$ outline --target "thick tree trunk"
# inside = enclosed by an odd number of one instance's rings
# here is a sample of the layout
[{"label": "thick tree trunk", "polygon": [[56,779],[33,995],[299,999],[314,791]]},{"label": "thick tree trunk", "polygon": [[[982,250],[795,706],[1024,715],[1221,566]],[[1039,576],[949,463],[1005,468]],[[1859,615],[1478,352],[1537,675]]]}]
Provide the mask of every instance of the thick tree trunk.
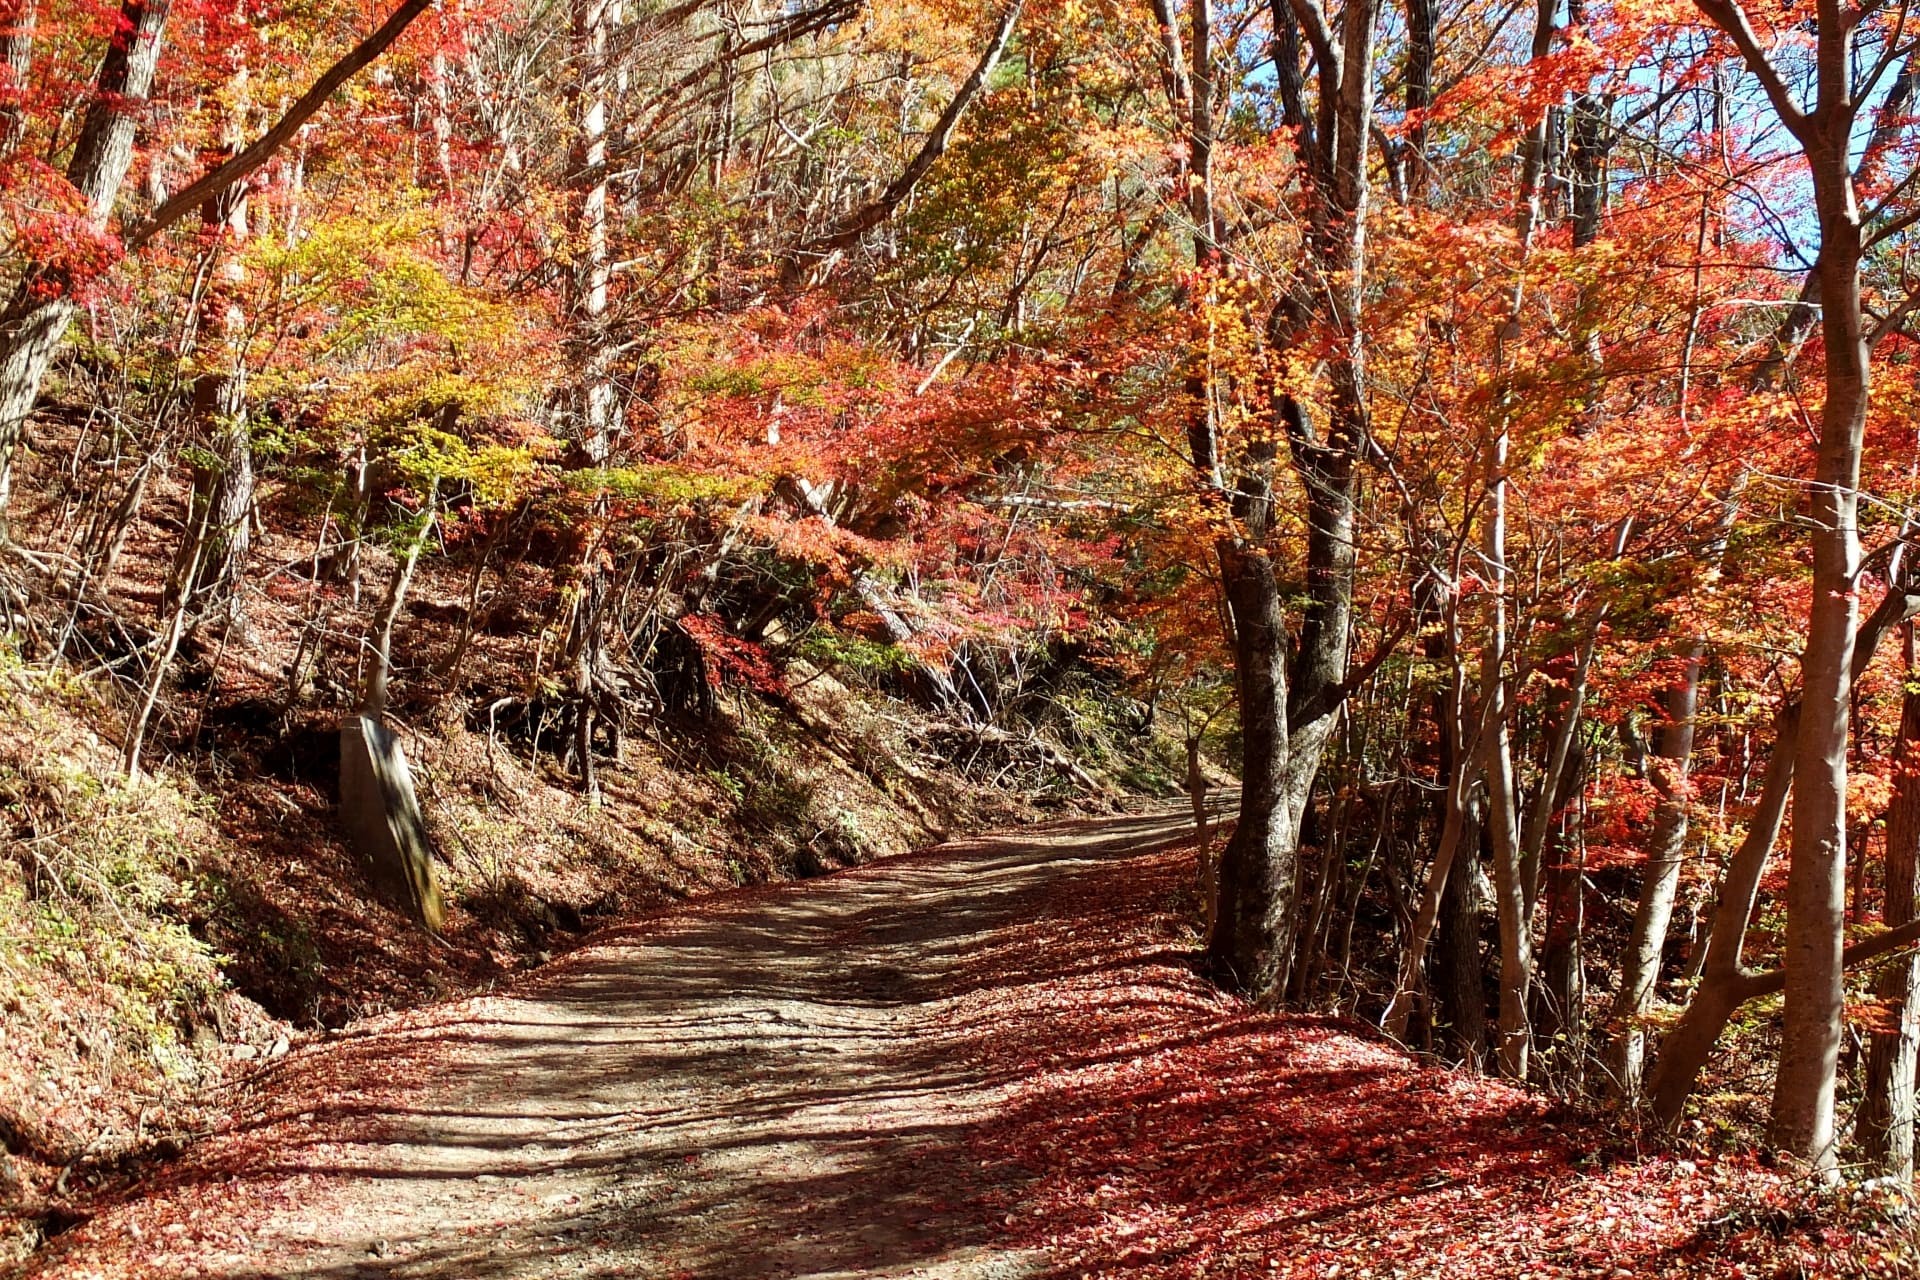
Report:
[{"label": "thick tree trunk", "polygon": [[[1288,692],[1288,773],[1285,790],[1290,825],[1297,834],[1346,696],[1356,555],[1355,514],[1359,464],[1367,437],[1366,348],[1362,319],[1365,281],[1369,132],[1373,101],[1373,66],[1378,0],[1351,0],[1341,15],[1340,64],[1324,216],[1316,231],[1316,262],[1336,343],[1327,371],[1332,393],[1325,433],[1316,432],[1304,406],[1286,396],[1276,397],[1276,412],[1286,430],[1292,461],[1306,493],[1306,597]],[[1290,312],[1269,325],[1283,347],[1295,336]]]},{"label": "thick tree trunk", "polygon": [[1442,1025],[1463,1066],[1477,1073],[1485,1069],[1487,998],[1481,940],[1481,907],[1475,858],[1483,834],[1469,813],[1462,824],[1463,863],[1447,881],[1440,905],[1434,982],[1436,1021]]},{"label": "thick tree trunk", "polygon": [[10,153],[19,145],[24,133],[24,118],[19,101],[27,90],[32,58],[32,46],[36,25],[38,0],[11,0],[0,4],[0,64],[6,67],[8,75],[5,87],[8,97],[0,105],[0,153]]},{"label": "thick tree trunk", "polygon": [[[1872,1030],[1868,1051],[1867,1078],[1858,1121],[1859,1140],[1869,1164],[1882,1174],[1910,1181],[1914,1171],[1915,1093],[1916,1070],[1920,1070],[1920,955],[1910,954],[1892,962],[1880,976],[1875,993],[1883,1003],[1882,1022]],[[1899,744],[1896,751],[1894,793],[1886,815],[1883,920],[1891,928],[1914,921],[1920,902],[1920,691],[1915,690],[1914,634],[1910,623],[1907,630],[1907,689],[1903,700]]]},{"label": "thick tree trunk", "polygon": [[[97,74],[95,89],[66,173],[85,201],[89,220],[103,228],[133,160],[135,133],[153,83],[170,0],[125,0],[115,36]],[[0,318],[0,539],[5,537],[5,515],[10,500],[13,460],[27,420],[38,399],[41,384],[75,310],[70,283],[48,268],[31,265]]]},{"label": "thick tree trunk", "polygon": [[[1338,346],[1329,368],[1333,405],[1328,431],[1319,433],[1293,398],[1276,393],[1272,404],[1308,493],[1308,595],[1298,653],[1289,674],[1280,591],[1268,549],[1271,445],[1252,442],[1232,503],[1240,528],[1220,544],[1223,586],[1232,620],[1244,748],[1241,806],[1237,829],[1223,854],[1209,961],[1223,980],[1264,1002],[1275,1002],[1287,990],[1299,903],[1298,833],[1328,739],[1344,698],[1352,599],[1354,474],[1366,436],[1364,340],[1361,327],[1372,71],[1377,0],[1354,0],[1343,10],[1338,56],[1323,20],[1311,31],[1321,83],[1321,130],[1316,147],[1312,238],[1317,297],[1329,300],[1326,319]],[[1183,176],[1193,218],[1195,262],[1204,268],[1216,254],[1208,177],[1212,141],[1212,7],[1206,2],[1191,6],[1187,61],[1182,66],[1171,5],[1157,2],[1170,95],[1186,94],[1188,142]],[[1189,458],[1201,483],[1218,490],[1225,470],[1212,403],[1211,370],[1202,366],[1190,382]],[[1304,338],[1305,304],[1289,298],[1269,320],[1269,342],[1278,349]]]},{"label": "thick tree trunk", "polygon": [[1794,786],[1784,963],[1786,972],[1781,1059],[1772,1106],[1771,1141],[1824,1170],[1837,1164],[1834,1106],[1838,1057],[1844,1029],[1843,969],[1847,763],[1860,550],[1857,522],[1857,492],[1870,379],[1858,270],[1862,234],[1843,140],[1811,153],[1821,217],[1820,281],[1826,395],[1809,517],[1813,567]]},{"label": "thick tree trunk", "polygon": [[1271,562],[1263,550],[1240,542],[1221,548],[1222,579],[1234,626],[1235,669],[1242,723],[1242,787],[1238,823],[1219,860],[1217,905],[1206,951],[1207,966],[1224,986],[1267,1002],[1285,987],[1292,947],[1297,869],[1296,833],[1285,794],[1289,771],[1286,708],[1287,689],[1285,639],[1281,592]]}]

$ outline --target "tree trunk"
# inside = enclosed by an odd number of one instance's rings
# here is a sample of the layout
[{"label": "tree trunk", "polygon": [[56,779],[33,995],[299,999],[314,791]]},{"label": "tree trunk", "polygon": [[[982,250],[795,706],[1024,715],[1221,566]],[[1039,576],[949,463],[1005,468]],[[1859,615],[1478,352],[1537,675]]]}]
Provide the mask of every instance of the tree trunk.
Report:
[{"label": "tree trunk", "polygon": [[1724,874],[1703,961],[1701,979],[1678,1025],[1661,1041],[1647,1092],[1655,1118],[1668,1128],[1677,1124],[1697,1079],[1732,1013],[1745,998],[1740,992],[1744,970],[1741,954],[1762,878],[1781,829],[1794,776],[1799,712],[1789,705],[1777,720],[1775,745],[1745,837],[1733,855]]},{"label": "tree trunk", "polygon": [[[163,688],[165,679],[186,629],[188,609],[186,595],[181,591],[168,611],[161,641],[149,667],[138,708],[131,720],[123,748],[121,761],[124,773],[130,779],[139,777],[146,734]],[[198,526],[189,518],[185,544],[189,549],[190,559],[175,570],[189,581],[198,570],[199,550],[206,536],[205,515],[203,511]]]},{"label": "tree trunk", "polygon": [[396,567],[371,638],[369,667],[358,702],[358,714],[379,721],[388,706],[393,633],[412,583],[419,558],[430,536],[435,518],[440,482],[436,479],[430,487],[420,528],[410,541],[405,555]]},{"label": "tree trunk", "polygon": [[0,6],[0,64],[6,67],[8,74],[6,88],[12,98],[0,107],[0,154],[9,154],[17,148],[24,134],[24,120],[19,101],[27,93],[37,15],[37,0],[12,0]]},{"label": "tree trunk", "polygon": [[617,20],[618,0],[573,0],[572,20],[575,64],[573,170],[576,176],[572,205],[573,262],[569,283],[570,334],[575,378],[573,439],[589,463],[604,463],[610,454],[616,427],[608,326],[610,262],[607,220],[608,200],[607,151],[610,23]]},{"label": "tree trunk", "polygon": [[[1868,1048],[1867,1079],[1858,1122],[1859,1139],[1869,1164],[1880,1174],[1910,1181],[1914,1172],[1915,1082],[1920,1065],[1920,954],[1909,954],[1888,965],[1875,987],[1883,1006],[1881,1023],[1873,1029]],[[1883,920],[1891,928],[1913,921],[1920,898],[1920,758],[1920,691],[1916,691],[1914,632],[1910,622],[1906,634],[1907,691],[1903,700],[1899,742],[1896,750],[1894,793],[1886,815]]]},{"label": "tree trunk", "polygon": [[[1536,1033],[1549,1060],[1548,1074],[1569,1097],[1583,1092],[1586,1066],[1586,985],[1583,948],[1585,895],[1582,844],[1576,833],[1563,829],[1550,839],[1544,898],[1546,921],[1539,966],[1541,978]],[[1579,785],[1580,761],[1569,761],[1567,791]]]},{"label": "tree trunk", "polygon": [[[247,401],[248,318],[244,307],[245,265],[241,256],[250,233],[247,187],[237,184],[203,207],[203,219],[220,256],[215,285],[205,300],[201,325],[205,371],[192,384],[192,413],[208,459],[194,466],[193,486],[196,511],[205,510],[207,535],[199,551],[199,569],[184,583],[190,614],[203,621],[216,614],[231,626],[244,626],[244,603],[237,591],[250,550],[255,479]],[[248,67],[239,60],[231,68],[223,100],[227,109],[219,152],[228,159],[245,148],[249,85]]]},{"label": "tree trunk", "polygon": [[[170,0],[126,0],[120,11],[120,23],[98,72],[93,93],[66,174],[84,198],[90,222],[104,228],[133,159],[135,133],[154,80]],[[6,537],[5,516],[10,501],[13,459],[49,366],[75,310],[71,282],[54,269],[31,263],[0,319],[0,541]]]},{"label": "tree trunk", "polygon": [[1843,969],[1847,760],[1860,550],[1857,523],[1857,492],[1870,379],[1858,270],[1862,233],[1843,141],[1810,152],[1821,219],[1820,286],[1826,393],[1809,519],[1813,569],[1794,786],[1784,965],[1786,973],[1781,1056],[1771,1115],[1771,1140],[1778,1146],[1827,1171],[1837,1165],[1834,1104],[1844,1014]]},{"label": "tree trunk", "polygon": [[[1308,292],[1328,302],[1324,317],[1337,349],[1329,362],[1332,408],[1326,433],[1317,432],[1301,403],[1274,393],[1272,405],[1308,494],[1308,597],[1292,674],[1287,671],[1281,594],[1265,539],[1271,526],[1270,444],[1250,443],[1232,504],[1241,527],[1219,545],[1223,586],[1233,624],[1244,750],[1240,822],[1223,855],[1209,961],[1223,980],[1267,1004],[1287,990],[1299,903],[1298,833],[1328,739],[1344,699],[1354,560],[1353,503],[1358,460],[1366,438],[1364,338],[1360,322],[1364,285],[1367,172],[1377,0],[1352,0],[1342,12],[1338,57],[1323,21],[1311,31],[1320,80],[1322,125],[1315,150],[1311,238],[1317,284]],[[1171,95],[1185,90],[1189,134],[1184,177],[1194,224],[1194,260],[1204,268],[1216,253],[1208,175],[1212,141],[1212,7],[1194,3],[1184,75],[1170,5],[1156,2]],[[1218,491],[1223,469],[1212,403],[1211,370],[1203,365],[1190,383],[1189,457],[1200,483]],[[1279,351],[1305,338],[1307,303],[1289,297],[1268,320],[1268,344]]]},{"label": "tree trunk", "polygon": [[1405,107],[1415,122],[1408,127],[1405,143],[1404,189],[1409,203],[1422,208],[1428,203],[1433,183],[1431,162],[1428,153],[1428,131],[1424,114],[1432,105],[1434,97],[1433,74],[1437,45],[1437,6],[1433,0],[1406,0],[1407,50],[1405,70]]},{"label": "tree trunk", "polygon": [[1222,984],[1259,1000],[1270,1000],[1285,987],[1292,947],[1297,865],[1296,833],[1285,790],[1288,776],[1287,691],[1285,639],[1281,592],[1268,554],[1258,547],[1237,542],[1221,549],[1222,578],[1234,626],[1235,673],[1242,723],[1242,784],[1238,823],[1221,856],[1218,874],[1218,898],[1206,951],[1207,966]]},{"label": "tree trunk", "polygon": [[1639,1098],[1645,1063],[1646,1033],[1643,1021],[1653,1002],[1676,897],[1689,821],[1688,782],[1704,644],[1696,641],[1687,649],[1680,681],[1666,692],[1663,722],[1657,732],[1651,777],[1659,797],[1653,815],[1643,882],[1629,939],[1622,960],[1622,976],[1612,1011],[1614,1025],[1607,1063],[1613,1091],[1629,1101]]},{"label": "tree trunk", "polygon": [[[1497,1058],[1501,1075],[1521,1081],[1527,1077],[1531,1039],[1528,1004],[1533,968],[1530,876],[1523,864],[1509,720],[1510,692],[1506,686],[1508,569],[1506,555],[1510,389],[1481,444],[1481,465],[1487,496],[1480,530],[1489,604],[1481,671],[1482,699],[1492,708],[1485,745],[1487,809],[1500,944],[1500,976]],[[1517,231],[1521,273],[1515,278],[1507,328],[1519,336],[1526,265],[1540,210],[1540,183],[1546,155],[1548,120],[1545,114],[1529,131],[1524,145]],[[1531,53],[1537,62],[1549,54],[1556,6],[1551,0],[1538,3]],[[1504,331],[1495,357],[1504,379],[1507,367]]]},{"label": "tree trunk", "polygon": [[[790,286],[798,282],[804,260],[819,260],[852,247],[866,233],[887,220],[904,203],[944,153],[960,121],[1007,50],[1026,0],[1014,0],[1005,7],[978,62],[959,88],[912,160],[879,197],[845,217],[831,232],[800,247],[786,260],[782,271],[783,283]],[[1204,0],[1197,6],[1203,10],[1207,7]]]},{"label": "tree trunk", "polygon": [[1503,430],[1488,436],[1482,462],[1490,486],[1481,530],[1489,609],[1482,655],[1481,698],[1489,705],[1484,764],[1487,794],[1487,831],[1491,847],[1500,962],[1497,1057],[1500,1074],[1520,1081],[1527,1077],[1531,1036],[1527,1005],[1532,975],[1531,921],[1520,848],[1505,669],[1506,640],[1505,481],[1507,438]]},{"label": "tree trunk", "polygon": [[1462,844],[1467,853],[1456,873],[1449,878],[1441,899],[1435,961],[1435,1020],[1442,1024],[1463,1066],[1477,1074],[1485,1069],[1487,999],[1481,939],[1481,907],[1475,859],[1483,835],[1479,825],[1470,813],[1464,816]]},{"label": "tree trunk", "polygon": [[[1276,396],[1276,415],[1285,429],[1292,461],[1306,494],[1306,594],[1288,692],[1288,757],[1285,793],[1290,825],[1297,834],[1346,695],[1357,550],[1355,527],[1359,461],[1367,439],[1366,346],[1363,326],[1368,170],[1377,0],[1351,0],[1341,14],[1340,72],[1331,85],[1323,76],[1322,94],[1337,86],[1322,212],[1314,234],[1318,292],[1329,300],[1333,347],[1327,375],[1332,387],[1325,433],[1316,431],[1305,406],[1289,396]],[[1297,300],[1289,300],[1269,321],[1270,340],[1282,350],[1301,337]]]},{"label": "tree trunk", "polygon": [[[1444,654],[1450,661],[1450,677],[1447,691],[1435,699],[1440,775],[1445,781],[1440,838],[1402,954],[1395,991],[1382,1017],[1381,1027],[1392,1037],[1403,1041],[1425,970],[1427,949],[1438,921],[1445,890],[1464,837],[1469,800],[1477,770],[1477,755],[1464,727],[1465,679],[1458,652],[1453,598],[1448,595],[1444,609],[1448,624],[1446,638],[1434,637],[1427,642],[1429,658]],[[1420,594],[1436,591],[1431,575],[1415,587]]]},{"label": "tree trunk", "polygon": [[1527,915],[1531,918],[1540,889],[1542,856],[1552,825],[1578,773],[1578,753],[1574,748],[1582,720],[1592,660],[1597,650],[1600,620],[1604,618],[1604,610],[1584,644],[1579,648],[1574,669],[1557,716],[1542,769],[1542,784],[1527,814],[1521,835],[1521,868]]}]

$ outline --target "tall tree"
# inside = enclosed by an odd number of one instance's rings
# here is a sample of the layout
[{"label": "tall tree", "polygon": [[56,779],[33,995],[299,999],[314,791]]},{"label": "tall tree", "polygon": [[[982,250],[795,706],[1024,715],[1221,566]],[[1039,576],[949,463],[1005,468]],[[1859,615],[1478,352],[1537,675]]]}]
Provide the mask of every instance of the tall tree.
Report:
[{"label": "tall tree", "polygon": [[[1232,488],[1240,535],[1221,544],[1222,582],[1232,612],[1243,737],[1243,786],[1237,827],[1223,852],[1208,960],[1237,986],[1261,999],[1276,1000],[1285,991],[1291,965],[1301,823],[1346,695],[1356,555],[1355,498],[1367,439],[1366,348],[1363,319],[1377,3],[1353,0],[1340,13],[1339,39],[1316,0],[1302,0],[1286,12],[1275,9],[1276,50],[1292,46],[1291,32],[1303,32],[1313,56],[1319,103],[1311,131],[1299,106],[1288,105],[1305,153],[1301,168],[1309,273],[1298,292],[1279,299],[1265,325],[1268,358],[1277,362],[1316,331],[1327,334],[1328,420],[1317,423],[1300,389],[1274,381],[1270,409],[1275,430],[1283,435],[1306,501],[1306,589],[1297,644],[1289,664],[1280,582],[1267,540],[1273,521],[1272,444],[1256,439],[1246,451],[1247,464]],[[1191,451],[1195,468],[1204,476],[1217,469],[1217,447],[1210,436]],[[1299,80],[1297,66],[1280,68],[1281,93],[1289,96]]]},{"label": "tall tree", "polygon": [[[134,157],[134,143],[143,108],[153,85],[171,0],[126,0],[98,71],[79,134],[65,172],[80,201],[84,220],[97,230],[104,229]],[[44,376],[78,306],[75,290],[81,286],[62,263],[30,262],[0,318],[0,537],[6,536],[5,518],[12,487],[13,465],[26,420],[34,408]]]},{"label": "tall tree", "polygon": [[1862,216],[1855,185],[1853,127],[1886,62],[1869,59],[1863,74],[1855,48],[1861,24],[1839,0],[1816,0],[1811,103],[1803,108],[1737,0],[1695,0],[1701,12],[1730,39],[1804,157],[1820,234],[1814,273],[1818,281],[1825,389],[1808,517],[1813,558],[1791,818],[1782,1053],[1772,1106],[1772,1140],[1824,1170],[1838,1164],[1833,1106],[1844,1013],[1842,956],[1845,916],[1848,748],[1860,554],[1858,493],[1872,368],[1859,274],[1864,248]]}]

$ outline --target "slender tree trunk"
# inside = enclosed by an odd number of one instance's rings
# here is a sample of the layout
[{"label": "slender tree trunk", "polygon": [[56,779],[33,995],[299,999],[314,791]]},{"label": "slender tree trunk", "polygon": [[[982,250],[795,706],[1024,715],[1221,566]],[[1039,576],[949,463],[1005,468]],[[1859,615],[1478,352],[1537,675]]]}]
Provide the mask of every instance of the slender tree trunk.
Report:
[{"label": "slender tree trunk", "polygon": [[1704,643],[1695,641],[1684,656],[1682,676],[1664,697],[1665,722],[1658,728],[1651,777],[1659,798],[1654,811],[1642,887],[1622,964],[1621,978],[1612,1012],[1614,1027],[1607,1064],[1613,1090],[1627,1100],[1637,1099],[1641,1091],[1647,1039],[1643,1020],[1651,1007],[1670,928],[1689,823],[1689,774]]},{"label": "slender tree trunk", "polygon": [[[1438,921],[1444,894],[1464,840],[1469,801],[1477,771],[1476,733],[1470,743],[1465,728],[1465,677],[1458,650],[1453,596],[1449,593],[1444,609],[1448,625],[1445,655],[1449,660],[1450,674],[1447,692],[1435,699],[1441,775],[1445,783],[1440,837],[1402,954],[1395,991],[1382,1017],[1382,1027],[1392,1037],[1403,1042],[1425,969],[1427,951]],[[1435,637],[1428,656],[1435,656],[1443,642]]]},{"label": "slender tree trunk", "polygon": [[[66,175],[84,198],[90,222],[104,228],[133,159],[135,133],[154,80],[170,0],[125,0],[112,44],[102,62]],[[70,283],[56,271],[36,264],[30,266],[0,318],[0,541],[6,536],[4,521],[10,498],[13,460],[43,380],[75,310]]]},{"label": "slender tree trunk", "polygon": [[1521,878],[1526,897],[1526,913],[1531,919],[1540,890],[1542,855],[1556,816],[1577,773],[1577,753],[1574,748],[1582,720],[1592,659],[1598,647],[1598,620],[1593,633],[1579,649],[1575,667],[1554,724],[1542,770],[1542,784],[1526,816],[1521,835]]},{"label": "slender tree trunk", "polygon": [[[1489,605],[1481,669],[1482,698],[1492,707],[1485,747],[1487,810],[1500,941],[1500,974],[1497,1061],[1502,1075],[1522,1081],[1527,1077],[1531,1034],[1527,1007],[1533,969],[1530,887],[1522,859],[1508,709],[1510,693],[1506,684],[1508,571],[1506,549],[1510,396],[1507,392],[1481,444],[1481,468],[1488,492],[1480,529]],[[1526,266],[1540,211],[1540,188],[1546,155],[1548,121],[1545,115],[1529,132],[1524,146],[1517,232],[1520,263],[1512,294],[1507,329],[1518,335],[1521,321]],[[1556,6],[1552,0],[1541,0],[1537,7],[1531,57],[1537,62],[1549,54]],[[1508,368],[1504,336],[1495,358],[1503,376]]]},{"label": "slender tree trunk", "polygon": [[1483,442],[1482,467],[1490,485],[1482,521],[1482,551],[1488,608],[1482,651],[1480,682],[1487,718],[1483,765],[1487,794],[1487,832],[1491,849],[1500,963],[1496,1060],[1501,1075],[1523,1081],[1527,1076],[1531,1035],[1527,1001],[1532,977],[1531,911],[1520,842],[1510,730],[1506,664],[1507,633],[1506,498],[1507,435],[1496,429]]},{"label": "slender tree trunk", "polygon": [[608,326],[610,275],[607,154],[610,23],[617,21],[619,0],[573,0],[572,17],[575,67],[573,168],[575,187],[572,206],[572,270],[570,278],[570,340],[573,350],[575,392],[573,435],[579,450],[590,463],[604,463],[610,454],[616,427]]},{"label": "slender tree trunk", "polygon": [[978,62],[962,84],[912,160],[878,198],[845,217],[831,232],[800,247],[788,259],[781,270],[784,284],[798,283],[804,259],[819,260],[852,247],[867,232],[887,221],[906,200],[945,152],[954,131],[1009,47],[1026,0],[1014,0],[1005,7]]},{"label": "slender tree trunk", "polygon": [[[1915,1092],[1916,1071],[1920,1069],[1920,954],[1910,953],[1891,963],[1881,974],[1875,990],[1883,1006],[1882,1023],[1873,1029],[1868,1048],[1867,1079],[1858,1122],[1859,1140],[1869,1163],[1881,1174],[1910,1181],[1914,1172]],[[1883,920],[1891,928],[1912,922],[1920,905],[1920,739],[1920,690],[1916,690],[1915,633],[1910,622],[1906,629],[1906,680],[1898,746],[1896,750],[1894,793],[1886,815]]]},{"label": "slender tree trunk", "polygon": [[1202,732],[1189,728],[1186,744],[1187,769],[1186,786],[1195,821],[1197,848],[1197,882],[1202,918],[1202,936],[1211,936],[1218,896],[1218,862],[1212,850],[1208,808],[1207,784],[1202,765]]},{"label": "slender tree trunk", "polygon": [[[1584,955],[1584,858],[1576,821],[1563,821],[1549,842],[1544,899],[1546,919],[1540,962],[1539,1014],[1536,1018],[1536,1035],[1555,1066],[1549,1069],[1567,1095],[1576,1097],[1584,1088],[1587,1036]],[[1583,763],[1577,752],[1566,761],[1562,791],[1572,794],[1579,786]]]},{"label": "slender tree trunk", "polygon": [[396,568],[370,640],[369,664],[357,708],[359,714],[377,719],[383,716],[389,701],[389,690],[392,666],[392,642],[397,621],[403,609],[420,557],[430,536],[436,514],[438,483],[437,478],[430,488],[421,525]]},{"label": "slender tree trunk", "polygon": [[[188,607],[185,591],[178,591],[167,614],[161,641],[149,668],[138,708],[131,720],[122,751],[122,768],[128,778],[138,778],[146,734],[163,688],[166,676],[186,630]],[[197,572],[200,552],[206,537],[206,513],[202,509],[198,525],[192,521],[193,507],[189,504],[189,529],[185,544],[191,549],[187,561],[176,568],[176,574],[184,574],[188,581]]]}]

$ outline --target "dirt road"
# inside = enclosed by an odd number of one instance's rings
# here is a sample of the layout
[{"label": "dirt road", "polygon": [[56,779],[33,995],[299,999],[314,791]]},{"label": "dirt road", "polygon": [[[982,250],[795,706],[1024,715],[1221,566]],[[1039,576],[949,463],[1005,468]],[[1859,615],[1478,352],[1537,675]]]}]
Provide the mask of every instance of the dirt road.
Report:
[{"label": "dirt road", "polygon": [[1066,824],[961,844],[822,880],[747,891],[692,905],[576,953],[512,995],[484,997],[320,1044],[294,1056],[262,1114],[197,1155],[174,1182],[87,1225],[42,1261],[42,1276],[166,1275],[425,1278],[640,1277],[1024,1277],[1046,1269],[1039,1253],[996,1245],[992,1178],[969,1153],[968,1135],[1020,1082],[1020,1074],[971,1062],[958,1041],[974,1029],[952,1011],[977,985],[973,964],[1030,911],[1034,895],[1187,833],[1178,816],[1140,816]]}]

